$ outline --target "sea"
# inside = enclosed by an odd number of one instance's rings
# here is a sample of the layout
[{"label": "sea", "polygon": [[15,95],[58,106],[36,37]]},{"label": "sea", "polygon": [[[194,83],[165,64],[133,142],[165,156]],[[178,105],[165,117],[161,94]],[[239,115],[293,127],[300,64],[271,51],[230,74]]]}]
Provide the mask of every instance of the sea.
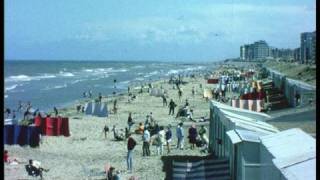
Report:
[{"label": "sea", "polygon": [[160,62],[138,61],[131,62],[119,61],[44,61],[40,60],[36,61],[23,61],[13,60],[4,62],[4,106],[12,110],[17,109],[20,101],[25,104],[30,101],[33,108],[43,111],[52,111],[53,107],[62,108],[67,107],[76,103],[83,98],[83,93],[91,90],[94,99],[100,93],[104,96],[108,96],[112,95],[114,91],[118,94],[126,91],[129,85],[131,88],[143,85],[150,82],[163,79],[167,79],[173,76],[188,76],[193,74],[210,72],[215,67],[214,63],[184,63]]}]

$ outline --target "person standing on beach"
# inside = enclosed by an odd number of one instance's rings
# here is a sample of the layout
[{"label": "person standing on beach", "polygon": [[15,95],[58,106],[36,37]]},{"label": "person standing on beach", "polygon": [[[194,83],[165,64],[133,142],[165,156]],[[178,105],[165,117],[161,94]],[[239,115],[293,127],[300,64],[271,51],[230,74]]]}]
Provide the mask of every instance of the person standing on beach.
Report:
[{"label": "person standing on beach", "polygon": [[188,139],[189,137],[189,142],[191,145],[191,147],[189,148],[194,149],[196,142],[197,134],[198,136],[197,130],[195,126],[195,124],[192,124],[191,128],[190,126],[188,133],[189,131]]},{"label": "person standing on beach", "polygon": [[143,152],[143,156],[150,156],[150,148],[149,150],[150,144],[150,131],[149,133],[148,129],[144,129],[144,132],[142,137],[143,141],[143,147],[142,145]]},{"label": "person standing on beach", "polygon": [[136,142],[132,137],[131,133],[128,134],[127,151],[128,149],[127,156],[127,170],[131,173],[132,173],[133,159],[133,150],[137,143]]},{"label": "person standing on beach", "polygon": [[182,93],[182,91],[180,87],[178,91],[179,100],[181,101]]},{"label": "person standing on beach", "polygon": [[55,106],[53,109],[54,109],[55,117],[59,116],[58,115],[58,110]]},{"label": "person standing on beach", "polygon": [[174,110],[176,106],[175,102],[171,99],[169,103],[169,115],[172,115],[170,114],[174,115]]},{"label": "person standing on beach", "polygon": [[161,125],[160,130],[157,134],[157,144],[156,142],[157,146],[157,155],[162,155],[163,153],[163,146],[165,142],[165,132],[163,126],[162,127]]},{"label": "person standing on beach", "polygon": [[105,139],[107,139],[107,135],[109,131],[109,127],[106,125],[105,125],[103,130],[105,137]]},{"label": "person standing on beach", "polygon": [[132,126],[134,123],[133,121],[131,112],[130,111],[128,118],[128,123],[127,121],[128,125],[128,127],[129,133]]},{"label": "person standing on beach", "polygon": [[166,143],[167,147],[167,152],[169,155],[170,151],[170,143],[172,140],[172,136],[171,125],[169,124],[167,128],[167,130],[165,134]]},{"label": "person standing on beach", "polygon": [[167,100],[165,96],[166,95],[163,95],[161,96],[163,101],[163,105],[164,107],[167,106]]},{"label": "person standing on beach", "polygon": [[179,123],[176,129],[176,135],[178,140],[177,147],[179,149],[183,149],[184,141],[184,133],[182,125],[183,127],[183,123],[181,123],[183,122]]},{"label": "person standing on beach", "polygon": [[98,97],[99,99],[100,104],[102,101],[102,94],[100,92]]},{"label": "person standing on beach", "polygon": [[19,112],[21,112],[23,108],[23,105],[21,101],[19,101],[18,105],[19,103],[17,110]]},{"label": "person standing on beach", "polygon": [[195,90],[193,85],[192,90],[192,95],[194,98],[195,94]]},{"label": "person standing on beach", "polygon": [[117,99],[114,99],[113,104],[113,111],[115,115],[117,112]]}]

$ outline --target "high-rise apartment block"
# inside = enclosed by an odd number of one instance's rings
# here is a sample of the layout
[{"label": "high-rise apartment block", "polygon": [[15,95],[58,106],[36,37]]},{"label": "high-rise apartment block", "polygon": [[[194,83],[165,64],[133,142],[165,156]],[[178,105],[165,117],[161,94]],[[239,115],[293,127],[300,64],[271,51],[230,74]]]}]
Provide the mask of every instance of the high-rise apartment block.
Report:
[{"label": "high-rise apartment block", "polygon": [[249,60],[247,61],[256,60],[260,60],[265,58],[269,56],[269,47],[267,43],[265,41],[261,40],[256,42],[255,42],[252,44],[247,44],[240,47],[240,59],[243,60]]},{"label": "high-rise apartment block", "polygon": [[301,40],[300,43],[300,63],[305,64],[315,63],[315,59],[316,43],[316,33],[315,31],[313,32],[307,32],[301,33],[300,40]]}]

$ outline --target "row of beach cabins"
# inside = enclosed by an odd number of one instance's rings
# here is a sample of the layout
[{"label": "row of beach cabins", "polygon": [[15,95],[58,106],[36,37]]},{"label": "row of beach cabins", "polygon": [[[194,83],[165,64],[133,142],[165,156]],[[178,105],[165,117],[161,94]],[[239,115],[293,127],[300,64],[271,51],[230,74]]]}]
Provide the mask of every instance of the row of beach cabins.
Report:
[{"label": "row of beach cabins", "polygon": [[[270,92],[265,92],[268,97],[262,98],[258,98],[258,96],[252,96],[248,98],[243,98],[244,93],[237,98],[232,98],[231,102],[225,103],[219,102],[215,100],[210,100],[210,119],[209,142],[209,150],[218,161],[225,160],[217,172],[228,172],[230,179],[241,180],[255,180],[259,179],[264,180],[293,180],[316,179],[316,142],[314,138],[300,129],[296,128],[280,131],[275,127],[266,121],[272,117],[262,111],[267,107],[272,107],[271,110],[277,110],[283,108],[302,106],[306,106],[315,101],[316,97],[316,87],[310,85],[299,81],[288,78],[279,72],[265,67],[260,66],[256,72],[250,77],[250,83],[254,85],[252,82],[263,82],[257,84],[264,87],[257,89]],[[216,80],[208,80],[208,83],[219,83],[221,78]],[[268,78],[259,81],[258,78]],[[267,106],[263,105],[264,102]]]}]

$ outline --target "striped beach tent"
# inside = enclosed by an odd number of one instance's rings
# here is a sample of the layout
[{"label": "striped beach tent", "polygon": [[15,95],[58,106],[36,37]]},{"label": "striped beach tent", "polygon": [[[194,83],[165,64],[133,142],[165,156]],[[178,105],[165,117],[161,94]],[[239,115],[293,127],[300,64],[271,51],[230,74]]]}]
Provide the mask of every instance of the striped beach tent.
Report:
[{"label": "striped beach tent", "polygon": [[222,159],[211,159],[199,160],[194,162],[190,162],[186,161],[182,162],[173,161],[173,170],[172,179],[177,180],[208,180],[212,179],[217,180],[230,180],[229,162],[228,159],[220,158]]}]

